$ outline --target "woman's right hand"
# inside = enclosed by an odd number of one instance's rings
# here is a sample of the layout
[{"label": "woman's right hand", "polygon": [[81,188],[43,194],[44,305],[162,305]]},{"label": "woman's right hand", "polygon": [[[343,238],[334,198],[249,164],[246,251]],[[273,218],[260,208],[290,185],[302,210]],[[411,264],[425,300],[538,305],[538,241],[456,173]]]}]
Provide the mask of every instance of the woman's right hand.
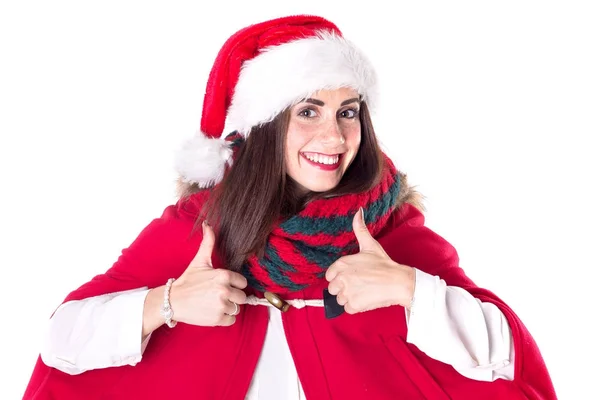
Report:
[{"label": "woman's right hand", "polygon": [[211,227],[203,222],[203,238],[198,252],[182,275],[175,280],[171,288],[170,299],[171,307],[174,314],[172,320],[198,326],[231,326],[235,321],[235,315],[228,315],[240,310],[241,305],[245,303],[246,295],[243,290],[247,285],[247,280],[242,274],[225,269],[213,269],[211,258],[214,247],[215,235]]}]

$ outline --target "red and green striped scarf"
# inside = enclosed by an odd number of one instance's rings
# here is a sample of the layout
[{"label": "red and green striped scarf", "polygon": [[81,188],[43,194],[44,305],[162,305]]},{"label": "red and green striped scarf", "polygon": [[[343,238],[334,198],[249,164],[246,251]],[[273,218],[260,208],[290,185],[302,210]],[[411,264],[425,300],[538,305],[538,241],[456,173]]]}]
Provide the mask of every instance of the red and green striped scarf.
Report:
[{"label": "red and green striped scarf", "polygon": [[352,219],[362,206],[365,213],[365,221],[369,230],[374,237],[383,229],[396,205],[397,198],[400,192],[401,179],[400,175],[389,158],[385,157],[386,163],[380,183],[370,191],[358,194],[352,194],[312,201],[298,214],[282,222],[269,236],[263,257],[259,259],[255,256],[250,258],[243,268],[242,272],[248,280],[250,286],[262,292],[269,291],[280,294],[298,291],[324,279],[325,272],[330,265],[342,256],[354,253],[359,249],[352,227]]}]

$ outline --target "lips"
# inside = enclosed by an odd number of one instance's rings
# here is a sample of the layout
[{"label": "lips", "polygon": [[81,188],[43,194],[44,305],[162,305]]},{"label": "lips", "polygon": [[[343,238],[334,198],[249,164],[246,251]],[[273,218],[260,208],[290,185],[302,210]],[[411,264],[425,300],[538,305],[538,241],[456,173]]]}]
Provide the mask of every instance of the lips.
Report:
[{"label": "lips", "polygon": [[[311,160],[305,153],[300,153],[303,159],[311,165],[325,171],[333,171],[338,169],[341,164],[344,154],[328,155],[321,155],[326,157],[337,156],[338,158],[337,162],[330,164],[326,164],[319,162]],[[318,153],[310,153],[312,159],[318,159]]]}]

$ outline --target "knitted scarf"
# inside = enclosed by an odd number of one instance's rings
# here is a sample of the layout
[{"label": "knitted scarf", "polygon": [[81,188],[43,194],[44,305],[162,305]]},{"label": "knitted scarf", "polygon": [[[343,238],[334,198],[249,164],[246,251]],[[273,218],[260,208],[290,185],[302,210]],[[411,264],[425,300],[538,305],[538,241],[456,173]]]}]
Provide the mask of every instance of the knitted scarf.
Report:
[{"label": "knitted scarf", "polygon": [[269,291],[280,294],[298,291],[322,280],[328,267],[342,256],[354,253],[358,250],[358,245],[352,226],[354,216],[362,206],[364,212],[365,222],[372,236],[376,236],[384,227],[395,207],[400,190],[401,177],[389,158],[385,157],[385,166],[380,183],[368,192],[315,200],[309,203],[302,211],[280,223],[272,232],[268,238],[263,258],[254,257],[249,258],[242,271],[250,286],[260,291]]}]

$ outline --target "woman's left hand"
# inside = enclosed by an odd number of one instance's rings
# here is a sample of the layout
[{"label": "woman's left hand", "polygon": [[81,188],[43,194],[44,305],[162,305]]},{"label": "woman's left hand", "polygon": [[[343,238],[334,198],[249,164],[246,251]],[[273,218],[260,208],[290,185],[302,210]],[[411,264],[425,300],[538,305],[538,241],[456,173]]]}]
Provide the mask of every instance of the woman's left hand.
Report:
[{"label": "woman's left hand", "polygon": [[353,229],[359,244],[360,253],[341,257],[329,267],[326,273],[326,278],[329,283],[328,290],[331,294],[337,296],[338,303],[343,306],[346,312],[351,314],[394,305],[401,305],[408,308],[414,292],[415,280],[415,272],[414,268],[394,262],[387,254],[379,243],[372,237],[365,224],[361,209],[353,218]]}]

